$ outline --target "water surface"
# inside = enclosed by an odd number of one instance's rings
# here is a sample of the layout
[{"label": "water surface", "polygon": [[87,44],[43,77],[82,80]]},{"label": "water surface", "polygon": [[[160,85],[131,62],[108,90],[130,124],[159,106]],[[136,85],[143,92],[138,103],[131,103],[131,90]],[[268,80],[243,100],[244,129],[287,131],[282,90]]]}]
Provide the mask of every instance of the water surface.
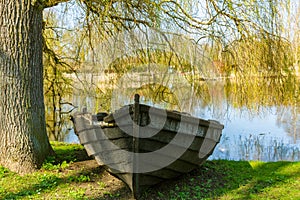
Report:
[{"label": "water surface", "polygon": [[[210,159],[249,160],[276,161],[283,160],[296,161],[300,161],[300,112],[298,88],[298,82],[285,82],[267,79],[257,80],[254,82],[237,82],[233,80],[216,80],[202,81],[196,80],[192,87],[180,79],[176,80],[172,77],[168,79],[168,83],[161,83],[165,86],[160,88],[160,84],[144,84],[145,80],[142,80],[142,85],[135,83],[132,85],[126,85],[122,82],[119,86],[109,89],[105,85],[106,93],[99,93],[88,90],[75,91],[69,98],[72,103],[77,106],[80,111],[84,106],[91,112],[103,111],[104,110],[110,112],[122,106],[133,102],[133,94],[138,92],[141,96],[141,103],[147,104],[152,106],[183,111],[204,119],[214,119],[219,121],[225,126],[221,140]],[[78,143],[78,139],[74,133],[71,122],[67,124],[64,130],[66,133],[63,139],[66,142],[73,142]],[[99,80],[94,75],[94,81],[98,83],[98,87],[103,87],[103,83],[99,83]],[[172,78],[173,82],[169,82]]]}]

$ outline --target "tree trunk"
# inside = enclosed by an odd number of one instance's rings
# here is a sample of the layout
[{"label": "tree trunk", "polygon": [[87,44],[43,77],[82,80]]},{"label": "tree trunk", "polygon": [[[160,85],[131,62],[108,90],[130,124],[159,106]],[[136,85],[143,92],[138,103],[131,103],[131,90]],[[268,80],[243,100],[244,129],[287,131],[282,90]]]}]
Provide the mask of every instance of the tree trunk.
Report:
[{"label": "tree trunk", "polygon": [[0,0],[0,97],[0,165],[8,168],[15,172],[26,173],[33,171],[40,167],[45,158],[52,150],[46,133],[43,88],[42,37],[42,7],[33,4],[32,0]]}]

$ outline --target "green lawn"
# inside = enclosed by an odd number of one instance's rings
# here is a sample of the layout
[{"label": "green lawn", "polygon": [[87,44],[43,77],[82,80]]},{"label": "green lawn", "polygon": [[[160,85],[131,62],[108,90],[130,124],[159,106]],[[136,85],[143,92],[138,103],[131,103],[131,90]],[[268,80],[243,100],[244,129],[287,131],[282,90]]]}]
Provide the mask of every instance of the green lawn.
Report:
[{"label": "green lawn", "polygon": [[[171,180],[158,185],[146,192],[142,199],[247,199],[300,199],[300,162],[281,162],[235,161],[218,160],[214,161],[208,161],[200,168],[186,175],[175,180]],[[83,148],[79,145],[59,143],[51,143],[57,155],[53,157],[49,157],[40,170],[34,173],[22,176],[14,173],[0,166],[0,199],[128,199],[131,195],[127,187],[120,181],[106,172],[105,170],[87,157]]]}]

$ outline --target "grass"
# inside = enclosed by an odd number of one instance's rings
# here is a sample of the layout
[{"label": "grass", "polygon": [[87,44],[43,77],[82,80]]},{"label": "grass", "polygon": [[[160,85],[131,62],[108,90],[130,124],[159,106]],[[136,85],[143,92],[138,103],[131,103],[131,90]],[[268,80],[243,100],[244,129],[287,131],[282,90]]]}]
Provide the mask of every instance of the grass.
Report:
[{"label": "grass", "polygon": [[[182,178],[180,182],[174,182],[174,184],[170,186],[165,186],[157,191],[163,198],[160,199],[246,199],[300,199],[300,162],[271,162],[267,163],[255,161],[248,162],[244,161],[229,161],[221,160],[219,161],[208,161],[204,166]],[[169,192],[162,192],[168,190],[167,187],[169,187]]]},{"label": "grass", "polygon": [[[171,180],[158,185],[145,192],[141,199],[180,199],[184,200],[189,199],[294,199],[300,199],[300,162],[283,162],[235,161],[217,160],[215,161],[208,161],[200,168],[186,175],[175,180]],[[108,199],[129,199],[131,195],[127,187],[120,181],[106,172],[102,167],[97,165],[94,160],[90,160],[81,145],[58,143],[56,142],[52,144],[57,156],[48,157],[43,166],[40,170],[34,173],[22,176],[14,173],[0,166],[0,199]]]}]

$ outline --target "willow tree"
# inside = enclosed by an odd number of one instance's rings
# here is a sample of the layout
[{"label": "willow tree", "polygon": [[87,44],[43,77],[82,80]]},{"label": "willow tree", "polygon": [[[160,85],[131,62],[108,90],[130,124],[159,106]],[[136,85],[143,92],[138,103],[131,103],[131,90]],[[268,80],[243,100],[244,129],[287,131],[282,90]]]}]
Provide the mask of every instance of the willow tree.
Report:
[{"label": "willow tree", "polygon": [[[43,25],[43,10],[70,0],[0,0],[0,88],[0,111],[1,115],[0,126],[0,164],[14,171],[24,173],[32,171],[40,167],[45,158],[52,150],[46,133],[43,83],[43,39],[42,35]],[[243,13],[237,13],[233,6],[241,6],[231,0],[225,0],[221,2],[216,0],[197,1],[147,0],[142,1],[138,0],[79,0],[74,2],[81,7],[85,16],[84,26],[87,38],[91,38],[91,28],[94,24],[98,32],[105,32],[104,36],[124,28],[128,29],[142,26],[184,31],[190,33],[195,33],[202,37],[221,34],[225,29],[220,26],[236,30],[239,36],[245,34],[246,30],[256,29],[249,20],[244,18]]]}]

